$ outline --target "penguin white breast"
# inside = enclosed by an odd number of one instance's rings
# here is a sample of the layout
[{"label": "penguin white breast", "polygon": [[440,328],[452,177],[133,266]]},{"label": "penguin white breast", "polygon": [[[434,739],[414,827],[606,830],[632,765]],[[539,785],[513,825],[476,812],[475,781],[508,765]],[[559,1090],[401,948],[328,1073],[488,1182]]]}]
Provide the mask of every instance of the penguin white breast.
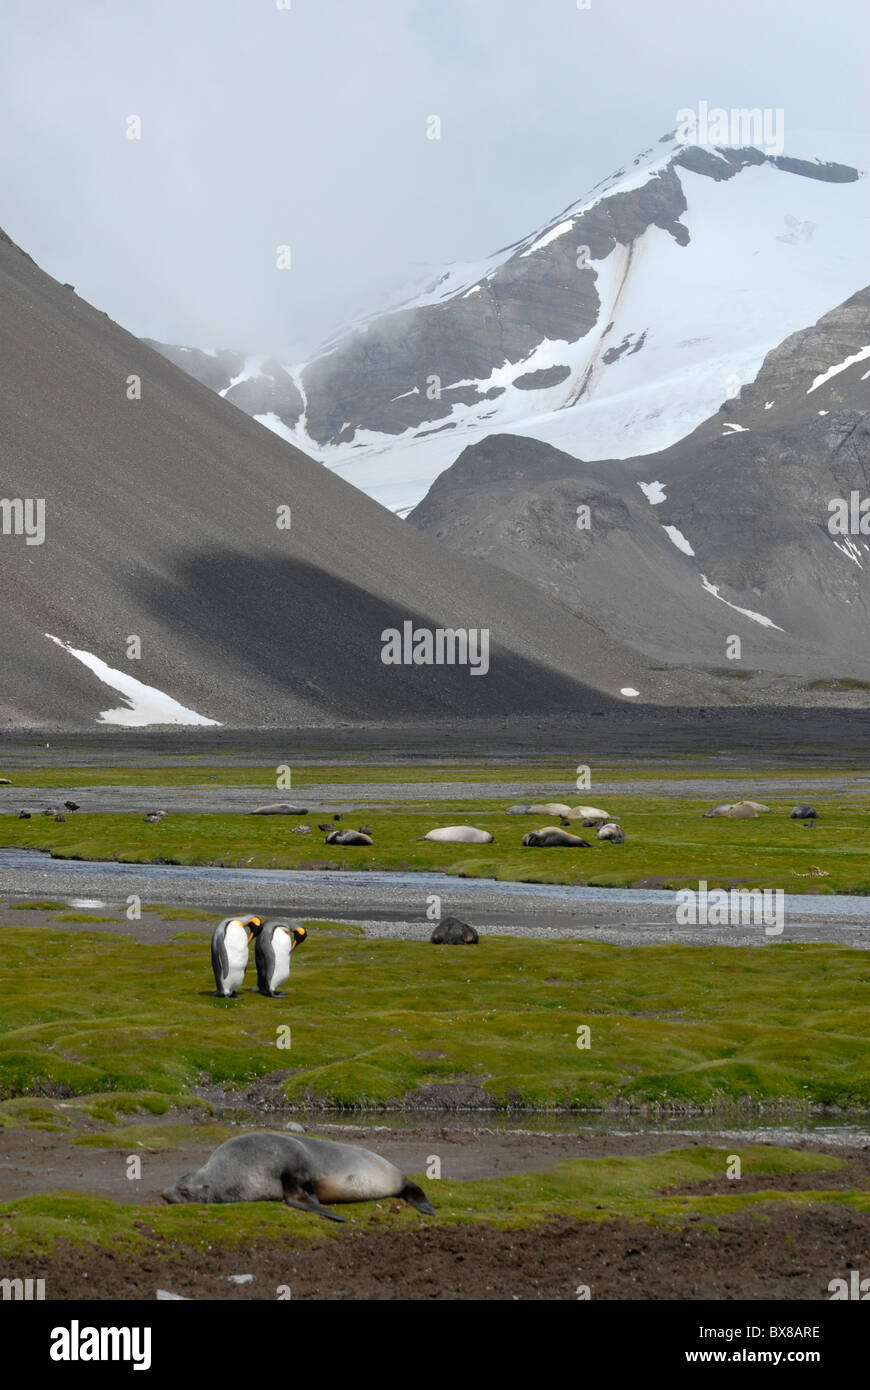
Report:
[{"label": "penguin white breast", "polygon": [[289,978],[290,969],[292,938],[286,930],[278,929],[273,933],[271,941],[274,962],[270,987],[274,991]]},{"label": "penguin white breast", "polygon": [[249,947],[247,929],[239,922],[233,922],[226,928],[224,940],[228,966],[227,979],[235,988],[241,983],[248,963]]}]

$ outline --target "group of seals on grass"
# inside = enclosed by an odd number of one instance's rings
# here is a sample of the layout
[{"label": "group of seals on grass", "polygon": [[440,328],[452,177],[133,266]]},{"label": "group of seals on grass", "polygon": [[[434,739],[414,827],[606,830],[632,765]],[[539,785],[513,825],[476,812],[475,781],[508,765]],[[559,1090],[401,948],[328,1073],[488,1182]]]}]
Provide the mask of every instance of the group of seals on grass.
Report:
[{"label": "group of seals on grass", "polygon": [[254,1132],[233,1137],[217,1148],[202,1167],[183,1176],[161,1195],[166,1202],[224,1203],[250,1201],[282,1201],[288,1206],[339,1222],[346,1219],[326,1209],[321,1203],[343,1203],[399,1197],[426,1215],[434,1214],[433,1206],[420,1187],[410,1181],[394,1164],[369,1150],[341,1143],[274,1132]]},{"label": "group of seals on grass", "polygon": [[266,921],[254,914],[224,918],[215,929],[211,943],[211,956],[217,995],[223,998],[234,998],[243,981],[248,962],[250,941],[255,940],[255,959],[259,992],[268,997],[280,997],[279,988],[289,977],[292,952],[307,938],[307,929],[300,924],[281,918],[273,918]]},{"label": "group of seals on grass", "polygon": [[755,818],[761,813],[769,813],[771,808],[761,803],[750,800],[743,800],[736,803],[725,803],[715,807],[704,813],[704,818],[722,817],[733,818]]},{"label": "group of seals on grass", "polygon": [[607,812],[595,807],[582,805],[571,808],[567,804],[559,803],[525,804],[520,803],[506,809],[506,815],[526,815],[541,814],[560,817],[564,824],[578,819],[586,826],[607,822],[609,817]]},{"label": "group of seals on grass", "polygon": [[[771,812],[771,808],[765,804],[750,800],[743,800],[736,803],[725,803],[717,806],[703,813],[703,818],[754,818],[761,814]],[[812,806],[805,803],[798,803],[790,813],[790,819],[809,820],[817,818],[818,813]]]}]

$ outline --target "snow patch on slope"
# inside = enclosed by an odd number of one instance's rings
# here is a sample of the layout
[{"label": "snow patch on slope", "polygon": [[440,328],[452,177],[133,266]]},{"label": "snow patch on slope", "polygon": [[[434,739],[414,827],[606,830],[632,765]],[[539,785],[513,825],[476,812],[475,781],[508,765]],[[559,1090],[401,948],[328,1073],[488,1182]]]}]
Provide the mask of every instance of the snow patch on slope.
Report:
[{"label": "snow patch on slope", "polygon": [[823,384],[849,367],[870,357],[870,345],[866,345],[856,353],[847,357],[840,363],[829,367],[826,371],[815,378],[806,394],[810,394]]},{"label": "snow patch on slope", "polygon": [[676,527],[672,525],[664,525],[663,528],[674,545],[684,553],[689,556],[694,556],[695,552],[683,533]]},{"label": "snow patch on slope", "polygon": [[651,505],[655,506],[667,500],[664,490],[664,485],[659,481],[648,482],[639,482],[638,485]]},{"label": "snow patch on slope", "polygon": [[113,669],[99,658],[81,649],[76,649],[51,634],[45,633],[46,637],[85,665],[103,682],[122,695],[128,701],[128,706],[104,711],[99,715],[99,722],[130,727],[140,727],[153,724],[204,725],[219,726],[219,721],[207,718],[185,707],[158,689],[147,685],[123,672]]},{"label": "snow patch on slope", "polygon": [[245,381],[257,378],[261,375],[263,365],[266,360],[265,355],[247,357],[241,371],[236,377],[232,378],[226,387],[219,391],[220,396],[225,397],[232,388]]},{"label": "snow patch on slope", "polygon": [[719,586],[712,584],[702,573],[701,580],[703,588],[714,597],[742,615],[761,625],[780,631],[785,631],[764,615],[738,606],[723,598],[719,592]]}]

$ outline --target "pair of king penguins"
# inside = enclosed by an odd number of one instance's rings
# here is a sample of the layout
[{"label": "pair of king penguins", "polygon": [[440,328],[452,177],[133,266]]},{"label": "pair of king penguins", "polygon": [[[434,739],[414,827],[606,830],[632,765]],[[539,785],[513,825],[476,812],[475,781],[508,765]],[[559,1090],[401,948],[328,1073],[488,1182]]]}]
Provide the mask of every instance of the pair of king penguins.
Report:
[{"label": "pair of king penguins", "polygon": [[292,951],[306,939],[307,930],[298,923],[279,918],[264,920],[256,915],[224,918],[214,931],[211,944],[211,956],[218,996],[233,999],[242,983],[248,963],[250,941],[255,939],[255,959],[257,970],[257,986],[260,993],[269,997],[281,997],[279,990],[289,977]]}]

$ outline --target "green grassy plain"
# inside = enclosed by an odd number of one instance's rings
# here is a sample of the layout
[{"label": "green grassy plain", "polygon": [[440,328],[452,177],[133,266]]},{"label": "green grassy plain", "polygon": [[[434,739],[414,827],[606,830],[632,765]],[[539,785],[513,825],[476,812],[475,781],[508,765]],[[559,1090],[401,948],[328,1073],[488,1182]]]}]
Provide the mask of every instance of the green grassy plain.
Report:
[{"label": "green grassy plain", "polygon": [[[271,1073],[282,1072],[280,1091],[296,1107],[403,1107],[424,1087],[466,1085],[486,1104],[507,1108],[653,1106],[674,1112],[750,1106],[870,1106],[870,1058],[862,1041],[870,1031],[867,954],[847,947],[779,944],[764,948],[653,946],[635,949],[595,943],[487,937],[478,948],[436,952],[427,942],[366,939],[314,927],[295,958],[287,999],[266,1000],[247,987],[235,1001],[214,998],[207,936],[182,935],[163,945],[139,944],[127,937],[11,927],[0,928],[0,1083],[7,1102],[36,1092],[85,1096],[117,1092],[187,1099],[197,1082],[242,1088]],[[578,1025],[591,1027],[591,1047],[578,1049]],[[30,968],[38,946],[39,970]]]},{"label": "green grassy plain", "polygon": [[[547,816],[507,816],[505,801],[453,801],[382,808],[364,804],[344,816],[344,825],[373,824],[373,847],[329,846],[315,824],[323,811],[305,817],[312,834],[292,835],[297,818],[222,814],[177,814],[150,825],[137,815],[77,813],[62,824],[40,816],[27,821],[0,816],[0,846],[33,847],[65,858],[262,868],[345,868],[357,870],[429,871],[505,880],[612,887],[649,886],[676,888],[706,880],[711,887],[777,887],[789,892],[870,894],[870,800],[838,800],[832,796],[813,798],[821,817],[811,830],[787,817],[794,799],[769,801],[773,811],[754,820],[703,819],[710,802],[633,794],[607,797],[604,808],[624,825],[627,838],[623,847],[597,842],[594,829],[585,833],[576,822],[572,829],[591,841],[591,849],[533,849],[521,847],[523,834],[548,822]],[[496,838],[488,845],[448,845],[418,840],[431,828],[452,823],[471,824],[490,831]],[[809,875],[812,865],[825,871],[820,877]]]}]

